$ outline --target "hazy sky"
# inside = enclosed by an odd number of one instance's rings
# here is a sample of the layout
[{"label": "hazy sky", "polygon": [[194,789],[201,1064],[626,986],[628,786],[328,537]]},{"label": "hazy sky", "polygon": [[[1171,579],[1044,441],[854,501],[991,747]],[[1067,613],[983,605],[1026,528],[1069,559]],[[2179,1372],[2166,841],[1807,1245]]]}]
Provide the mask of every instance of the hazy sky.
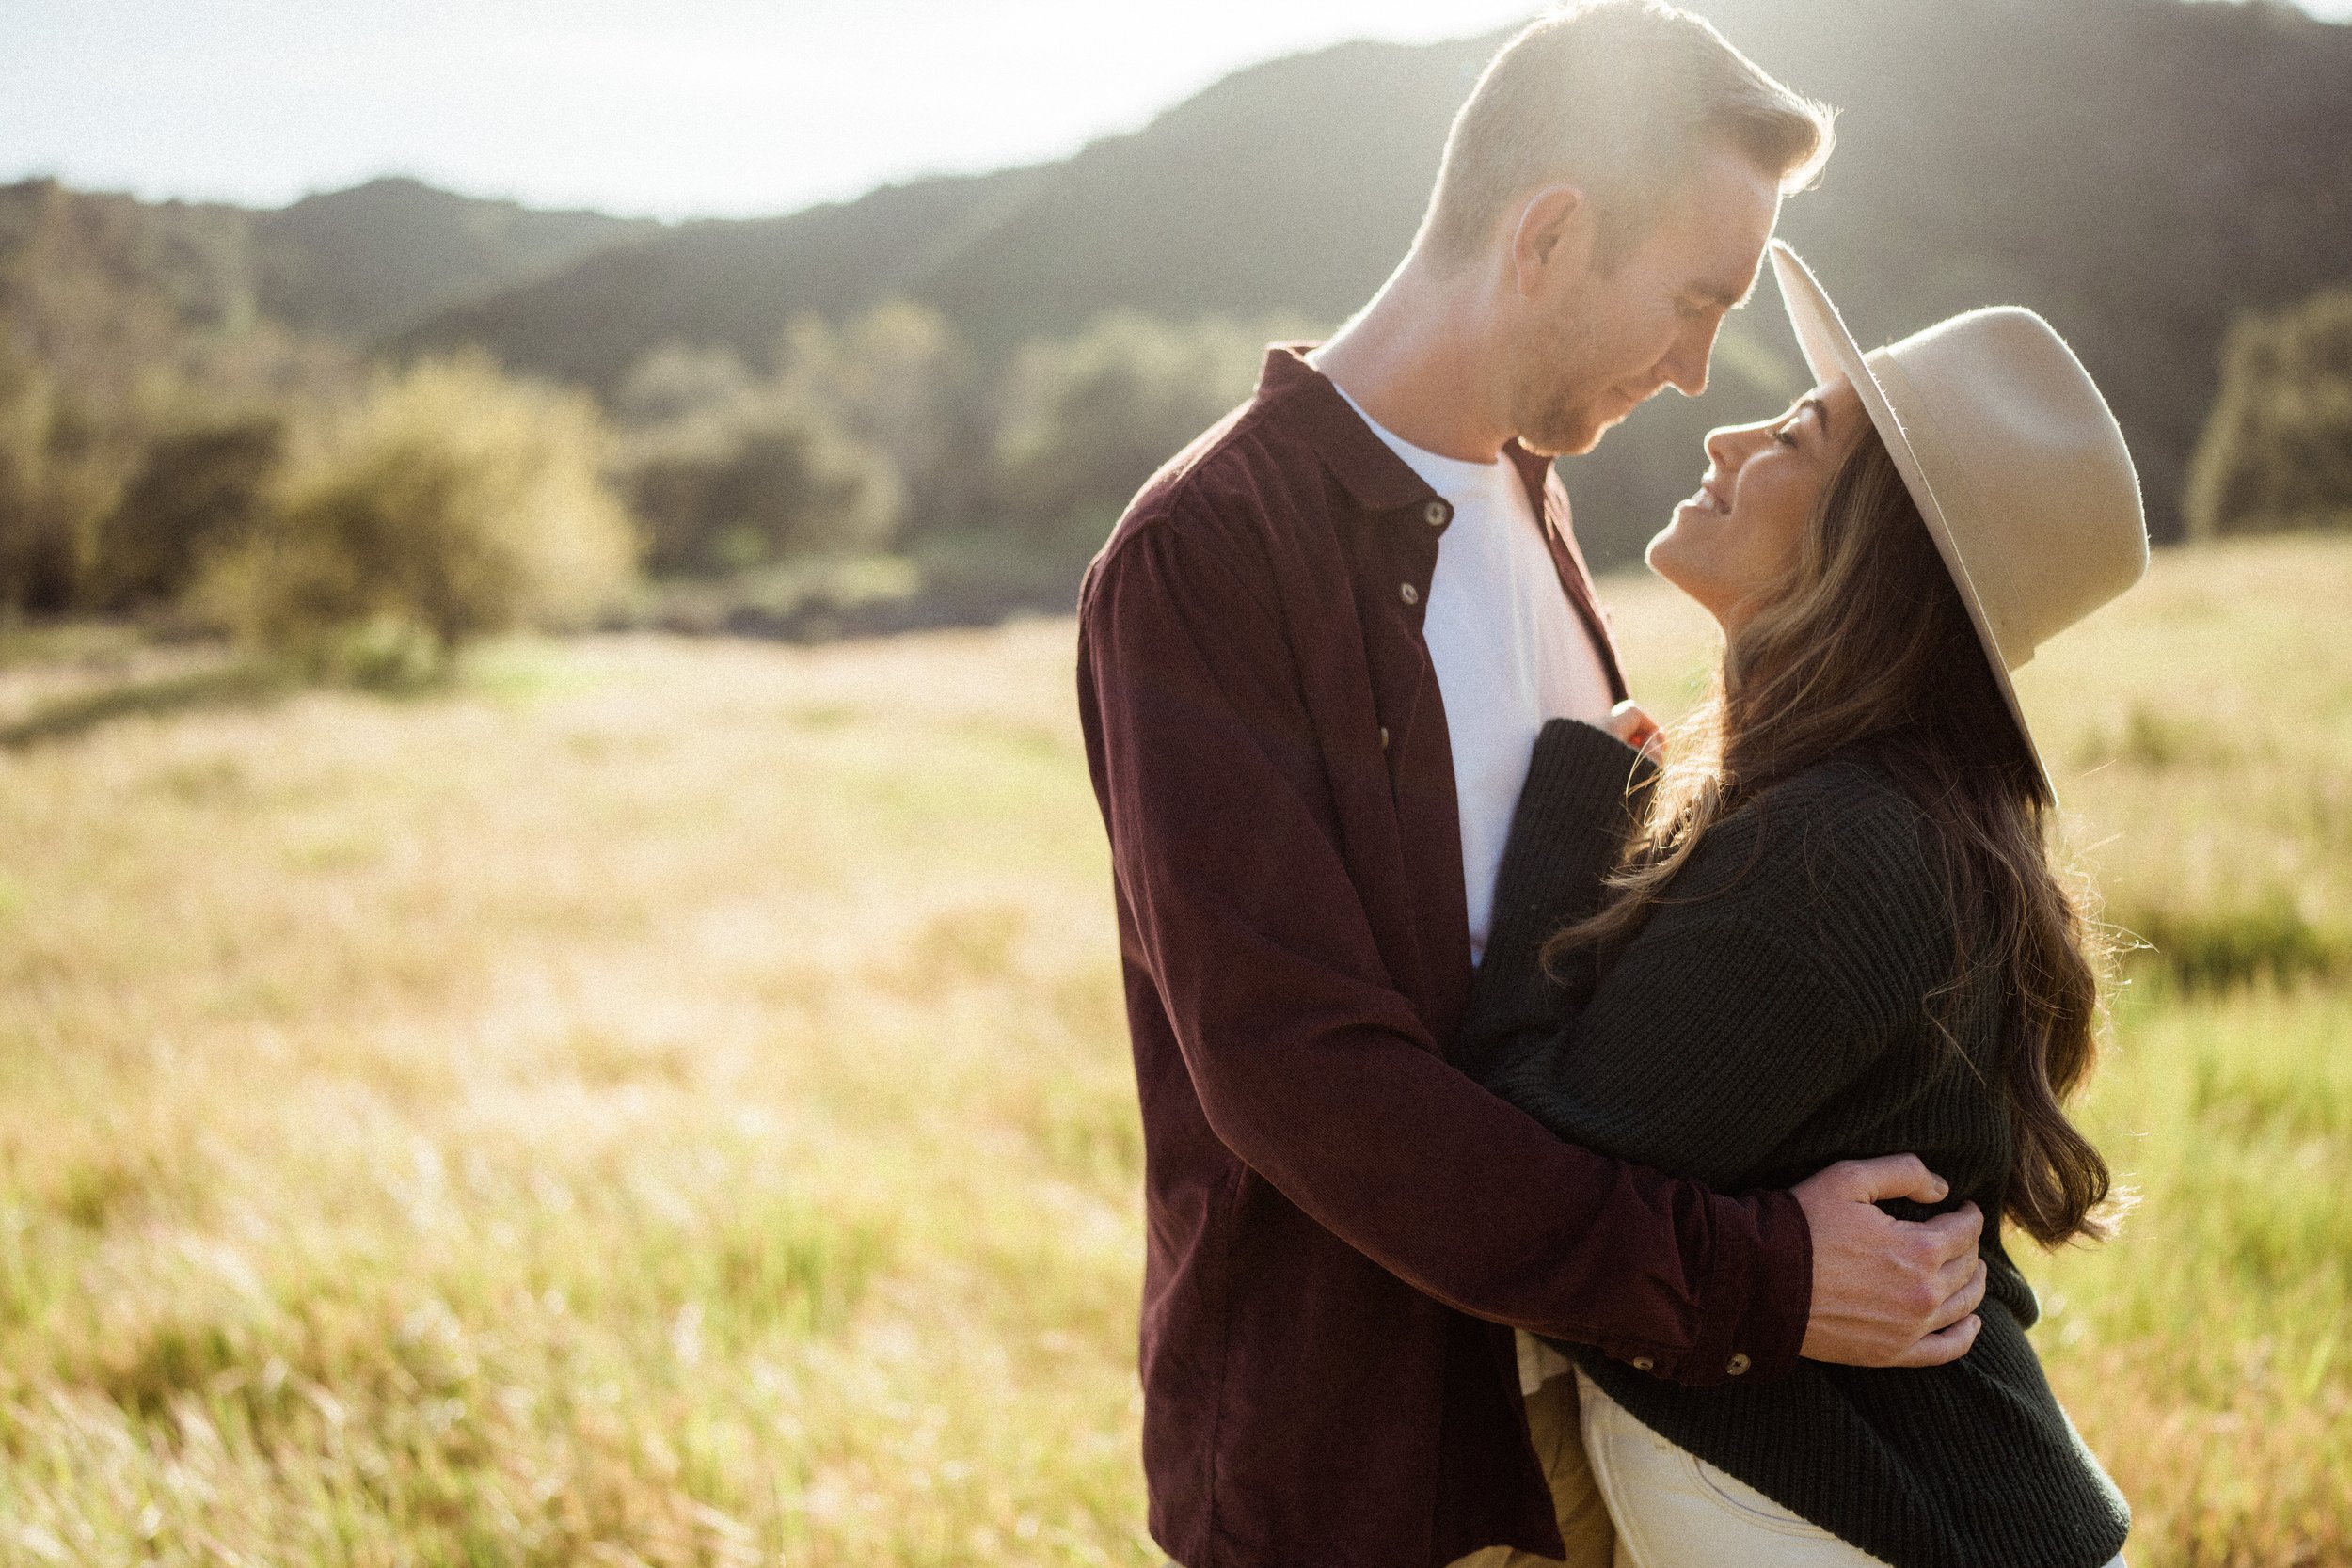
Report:
[{"label": "hazy sky", "polygon": [[[777,213],[926,171],[989,168],[1063,154],[1091,136],[1130,127],[1238,65],[1356,36],[1420,40],[1479,32],[1539,8],[1533,0],[0,0],[0,178],[51,173],[79,186],[268,205],[387,172],[409,173],[469,193],[671,216]],[[2306,0],[2320,14],[2352,16],[2352,0]]]}]

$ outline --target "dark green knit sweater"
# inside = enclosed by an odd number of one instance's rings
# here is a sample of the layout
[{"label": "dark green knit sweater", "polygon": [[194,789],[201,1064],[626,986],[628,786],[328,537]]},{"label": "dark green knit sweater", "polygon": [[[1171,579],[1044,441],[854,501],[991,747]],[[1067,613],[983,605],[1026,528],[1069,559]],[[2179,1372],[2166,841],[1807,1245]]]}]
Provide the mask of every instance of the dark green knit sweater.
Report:
[{"label": "dark green knit sweater", "polygon": [[[1925,819],[1884,774],[1855,759],[1825,763],[1761,794],[1709,832],[1642,932],[1606,962],[1550,981],[1535,959],[1543,938],[1597,905],[1599,878],[1621,841],[1633,753],[1593,727],[1557,720],[1543,730],[1513,826],[1462,1050],[1491,1086],[1569,1141],[1730,1191],[1789,1186],[1839,1159],[1915,1152],[1990,1217],[1999,1215],[2011,1148],[1997,1076],[2001,1008],[1992,981],[1962,992],[1943,1014],[1959,1050],[1935,1031],[1926,999],[1951,977],[1955,939],[1945,892],[1923,838]],[[2053,1397],[2026,1335],[2036,1303],[1989,1223],[1982,1251],[1991,1274],[1979,1338],[1960,1362],[1927,1370],[1860,1370],[1807,1361],[1777,1380],[1689,1390],[1579,1347],[1564,1346],[1608,1393],[1653,1430],[1895,1568],[2098,1568],[2119,1553],[2129,1512]]]}]

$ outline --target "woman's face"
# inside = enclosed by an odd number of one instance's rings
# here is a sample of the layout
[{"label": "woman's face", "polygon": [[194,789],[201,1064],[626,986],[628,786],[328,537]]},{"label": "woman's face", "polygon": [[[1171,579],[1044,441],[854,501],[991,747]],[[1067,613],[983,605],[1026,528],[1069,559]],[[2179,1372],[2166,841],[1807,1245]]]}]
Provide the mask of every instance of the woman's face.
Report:
[{"label": "woman's face", "polygon": [[1668,526],[1651,540],[1645,555],[1651,569],[1705,607],[1730,635],[1781,578],[1794,560],[1805,527],[1835,471],[1860,438],[1868,420],[1858,397],[1842,378],[1820,386],[1773,420],[1745,426],[1718,428],[1705,438],[1709,465],[1699,492],[1677,506]]}]

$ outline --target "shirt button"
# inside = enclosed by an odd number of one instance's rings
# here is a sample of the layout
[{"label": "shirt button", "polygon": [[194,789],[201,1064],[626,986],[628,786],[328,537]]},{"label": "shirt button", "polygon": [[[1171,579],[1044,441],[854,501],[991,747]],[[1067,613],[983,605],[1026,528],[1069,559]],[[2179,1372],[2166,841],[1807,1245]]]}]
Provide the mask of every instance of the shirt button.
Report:
[{"label": "shirt button", "polygon": [[1389,749],[1390,741],[1390,731],[1384,726],[1379,729],[1379,741],[1383,750]]},{"label": "shirt button", "polygon": [[1629,1363],[1635,1370],[1645,1372],[1652,1370],[1655,1365],[1652,1358],[1645,1356],[1637,1356]]},{"label": "shirt button", "polygon": [[1750,1358],[1743,1353],[1738,1353],[1731,1357],[1725,1368],[1727,1374],[1735,1377],[1744,1374],[1752,1365]]},{"label": "shirt button", "polygon": [[1406,582],[1400,585],[1400,594],[1404,603],[1409,606],[1418,604],[1420,597],[1420,592],[1412,582]]},{"label": "shirt button", "polygon": [[1443,527],[1449,518],[1449,509],[1443,501],[1432,500],[1426,504],[1423,514],[1425,522],[1433,528]]}]

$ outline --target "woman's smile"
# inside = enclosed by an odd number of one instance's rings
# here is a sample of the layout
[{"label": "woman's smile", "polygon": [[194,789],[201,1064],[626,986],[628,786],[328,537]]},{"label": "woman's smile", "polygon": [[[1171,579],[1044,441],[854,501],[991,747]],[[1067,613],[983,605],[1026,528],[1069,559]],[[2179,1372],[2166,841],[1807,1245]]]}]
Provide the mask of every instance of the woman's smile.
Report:
[{"label": "woman's smile", "polygon": [[1677,506],[1666,529],[1651,541],[1646,558],[1653,571],[1691,594],[1728,630],[1779,583],[1792,561],[1798,539],[1835,470],[1867,423],[1858,397],[1843,379],[1821,384],[1772,420],[1710,431],[1704,445],[1709,461],[1697,492]]},{"label": "woman's smile", "polygon": [[1726,515],[1731,510],[1719,490],[1720,479],[1711,467],[1704,477],[1699,491],[1678,505],[1677,511],[1685,509],[1717,515]]}]

